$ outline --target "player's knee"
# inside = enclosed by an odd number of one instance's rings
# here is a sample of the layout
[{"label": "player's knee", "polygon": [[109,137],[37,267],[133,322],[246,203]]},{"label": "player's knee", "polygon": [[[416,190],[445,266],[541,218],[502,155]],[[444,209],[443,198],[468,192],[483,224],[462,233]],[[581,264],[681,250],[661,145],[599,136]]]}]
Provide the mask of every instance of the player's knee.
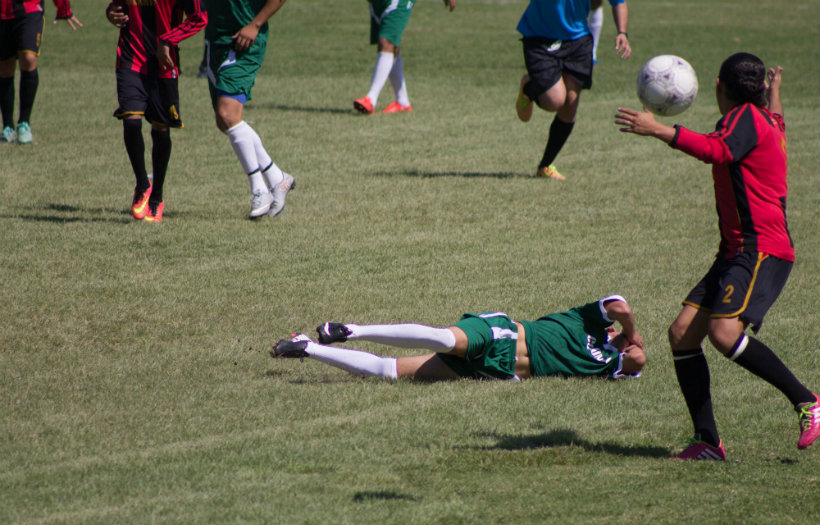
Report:
[{"label": "player's knee", "polygon": [[18,57],[19,67],[21,71],[31,71],[37,68],[37,56],[33,53],[28,52],[24,52],[20,53]]},{"label": "player's knee", "polygon": [[670,346],[673,350],[680,348],[680,347],[685,335],[687,327],[683,326],[676,322],[669,326],[667,333],[668,339]]}]

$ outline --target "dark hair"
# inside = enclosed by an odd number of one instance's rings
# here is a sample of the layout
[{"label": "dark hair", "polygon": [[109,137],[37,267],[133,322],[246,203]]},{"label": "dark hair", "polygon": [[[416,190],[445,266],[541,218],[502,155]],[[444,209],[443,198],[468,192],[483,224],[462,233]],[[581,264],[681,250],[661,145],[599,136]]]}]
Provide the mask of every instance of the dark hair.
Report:
[{"label": "dark hair", "polygon": [[736,53],[725,60],[721,66],[719,74],[719,78],[725,89],[726,96],[733,101],[740,103],[749,103],[765,107],[768,103],[765,83],[766,73],[765,66],[761,59],[751,53]]}]

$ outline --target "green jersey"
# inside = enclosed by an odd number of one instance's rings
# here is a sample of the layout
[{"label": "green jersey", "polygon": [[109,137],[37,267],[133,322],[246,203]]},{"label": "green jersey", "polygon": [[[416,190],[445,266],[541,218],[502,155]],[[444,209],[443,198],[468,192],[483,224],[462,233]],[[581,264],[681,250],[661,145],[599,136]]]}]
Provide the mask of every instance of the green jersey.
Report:
[{"label": "green jersey", "polygon": [[[205,0],[206,7],[208,14],[208,22],[205,32],[205,38],[212,43],[227,46],[232,45],[232,36],[245,26],[249,24],[265,5],[267,0]],[[255,43],[265,46],[268,33],[268,23],[266,22],[260,29]]]},{"label": "green jersey", "polygon": [[535,321],[520,321],[525,328],[527,345],[530,357],[530,368],[533,376],[562,375],[600,375],[616,378],[625,376],[621,371],[621,360],[619,351],[608,343],[607,328],[614,323],[606,314],[604,303],[613,300],[624,300],[619,296],[610,296],[598,301],[574,308],[568,311],[547,315]]}]

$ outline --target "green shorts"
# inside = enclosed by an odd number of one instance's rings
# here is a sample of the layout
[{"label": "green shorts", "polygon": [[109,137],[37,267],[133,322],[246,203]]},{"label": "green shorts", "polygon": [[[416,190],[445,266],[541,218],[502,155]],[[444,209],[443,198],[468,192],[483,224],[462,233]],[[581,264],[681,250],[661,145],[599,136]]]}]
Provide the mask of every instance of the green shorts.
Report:
[{"label": "green shorts", "polygon": [[460,320],[454,325],[464,331],[468,340],[468,348],[466,357],[462,358],[442,353],[436,354],[447,366],[462,377],[476,379],[492,379],[517,380],[514,370],[516,359],[517,325],[503,312],[487,312],[481,314],[465,313]]},{"label": "green shorts", "polygon": [[395,46],[399,46],[404,31],[410,19],[414,2],[413,0],[370,0],[371,24],[370,40],[371,44],[376,44],[379,38],[385,38]]},{"label": "green shorts", "polygon": [[216,100],[219,94],[238,95],[244,95],[246,100],[251,100],[251,90],[254,85],[256,75],[262,65],[266,50],[266,39],[257,39],[247,51],[239,52],[235,51],[232,46],[215,44],[205,41],[208,68],[209,88],[213,106],[216,107]]}]

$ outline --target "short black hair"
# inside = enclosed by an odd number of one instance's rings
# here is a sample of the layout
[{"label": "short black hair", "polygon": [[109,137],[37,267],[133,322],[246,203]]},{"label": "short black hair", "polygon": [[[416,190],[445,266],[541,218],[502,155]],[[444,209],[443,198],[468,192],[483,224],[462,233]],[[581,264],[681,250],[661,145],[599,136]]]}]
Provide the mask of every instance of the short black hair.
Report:
[{"label": "short black hair", "polygon": [[768,102],[765,83],[766,75],[765,65],[761,59],[753,54],[741,52],[728,57],[720,67],[719,78],[725,89],[726,96],[733,101],[740,103],[750,103],[760,106],[766,106]]}]

